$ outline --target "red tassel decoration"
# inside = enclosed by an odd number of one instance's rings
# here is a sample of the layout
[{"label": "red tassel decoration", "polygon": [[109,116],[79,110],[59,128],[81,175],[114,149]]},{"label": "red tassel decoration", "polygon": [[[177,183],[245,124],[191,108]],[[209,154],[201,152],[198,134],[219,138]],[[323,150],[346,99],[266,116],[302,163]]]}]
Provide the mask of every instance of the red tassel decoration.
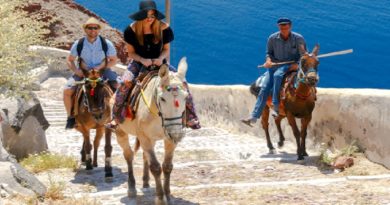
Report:
[{"label": "red tassel decoration", "polygon": [[133,119],[133,114],[130,108],[130,106],[127,106],[126,111],[126,118]]},{"label": "red tassel decoration", "polygon": [[175,102],[175,107],[177,107],[177,109],[180,105],[178,100],[173,101]]},{"label": "red tassel decoration", "polygon": [[93,88],[90,90],[90,96],[94,96],[95,94],[95,92]]}]

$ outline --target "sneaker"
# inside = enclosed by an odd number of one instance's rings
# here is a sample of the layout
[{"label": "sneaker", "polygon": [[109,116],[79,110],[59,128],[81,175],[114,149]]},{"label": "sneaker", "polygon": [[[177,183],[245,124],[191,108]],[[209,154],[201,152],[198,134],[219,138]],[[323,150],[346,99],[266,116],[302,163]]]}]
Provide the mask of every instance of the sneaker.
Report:
[{"label": "sneaker", "polygon": [[76,122],[74,117],[68,117],[65,129],[73,129],[75,126]]},{"label": "sneaker", "polygon": [[253,127],[252,123],[253,124],[255,124],[257,121],[257,119],[252,117],[248,117],[250,118],[243,119],[240,121],[247,125],[251,127]]},{"label": "sneaker", "polygon": [[118,126],[118,124],[117,124],[113,121],[111,122],[106,124],[105,127],[105,128],[109,129],[113,132],[115,132]]},{"label": "sneaker", "polygon": [[195,119],[188,121],[186,126],[189,128],[193,129],[194,130],[200,129],[201,127],[199,121]]}]

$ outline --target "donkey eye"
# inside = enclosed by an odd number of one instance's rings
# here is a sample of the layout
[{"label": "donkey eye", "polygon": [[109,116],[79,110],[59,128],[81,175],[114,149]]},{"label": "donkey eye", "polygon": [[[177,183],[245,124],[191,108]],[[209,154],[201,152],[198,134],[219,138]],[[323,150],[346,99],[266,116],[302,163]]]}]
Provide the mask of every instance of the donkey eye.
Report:
[{"label": "donkey eye", "polygon": [[161,97],[162,98],[160,98],[162,102],[166,102],[166,100],[165,99]]}]

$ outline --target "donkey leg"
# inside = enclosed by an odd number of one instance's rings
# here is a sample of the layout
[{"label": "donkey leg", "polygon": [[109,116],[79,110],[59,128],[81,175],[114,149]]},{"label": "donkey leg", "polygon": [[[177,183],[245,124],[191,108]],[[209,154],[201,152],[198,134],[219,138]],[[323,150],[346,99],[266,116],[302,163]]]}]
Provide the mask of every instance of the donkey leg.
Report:
[{"label": "donkey leg", "polygon": [[121,147],[123,151],[123,154],[128,166],[128,197],[130,198],[134,198],[137,196],[137,192],[135,186],[135,180],[133,170],[133,166],[132,161],[133,163],[134,154],[130,146],[128,139],[128,134],[118,128],[116,131],[117,141],[118,143]]},{"label": "donkey leg", "polygon": [[140,140],[141,146],[145,153],[148,160],[149,167],[151,172],[155,179],[156,189],[156,204],[164,204],[164,193],[162,185],[161,178],[162,169],[160,164],[158,161],[154,151],[154,147],[155,143],[150,140],[145,136],[139,135],[138,138]]},{"label": "donkey leg", "polygon": [[283,147],[284,145],[285,138],[281,127],[281,122],[284,117],[280,116],[276,118],[275,121],[277,128],[279,136],[279,140],[278,144],[279,148]]},{"label": "donkey leg", "polygon": [[169,140],[165,140],[164,142],[164,146],[165,150],[163,166],[162,167],[164,175],[164,189],[165,195],[169,203],[170,199],[171,192],[170,189],[170,176],[173,169],[173,165],[172,161],[173,159],[174,153],[176,146],[176,144]]},{"label": "donkey leg", "polygon": [[103,135],[104,127],[97,127],[96,130],[96,134],[93,144],[94,147],[93,152],[93,167],[98,167],[97,158],[98,153],[98,149],[100,144],[101,139]]},{"label": "donkey leg", "polygon": [[113,176],[112,169],[111,160],[112,148],[111,141],[112,131],[109,129],[105,129],[105,176],[106,180],[111,180]]},{"label": "donkey leg", "polygon": [[297,149],[298,160],[303,160],[303,156],[300,156],[300,132],[297,125],[295,118],[292,114],[288,112],[287,115],[288,121],[292,129],[295,139],[296,139]]},{"label": "donkey leg", "polygon": [[85,147],[84,149],[85,144],[85,140],[83,139],[82,147],[80,152],[81,156],[81,164],[85,164],[86,160]]},{"label": "donkey leg", "polygon": [[308,156],[308,155],[306,151],[306,143],[307,129],[312,117],[311,115],[304,117],[301,121],[301,141],[300,139],[301,144],[300,149],[301,147],[301,155],[304,156]]},{"label": "donkey leg", "polygon": [[143,152],[143,159],[144,163],[143,168],[143,188],[150,188],[149,179],[150,181],[149,170],[149,166],[147,158],[145,152]]},{"label": "donkey leg", "polygon": [[269,115],[270,111],[268,106],[265,106],[263,111],[262,113],[262,117],[261,122],[263,129],[265,132],[267,143],[267,145],[269,149],[269,154],[274,154],[275,152],[275,148],[274,148],[270,138],[269,129]]},{"label": "donkey leg", "polygon": [[91,170],[93,169],[91,156],[91,152],[92,146],[90,142],[90,138],[89,131],[85,131],[83,132],[84,140],[84,152],[86,157],[85,158],[86,166],[86,170]]}]

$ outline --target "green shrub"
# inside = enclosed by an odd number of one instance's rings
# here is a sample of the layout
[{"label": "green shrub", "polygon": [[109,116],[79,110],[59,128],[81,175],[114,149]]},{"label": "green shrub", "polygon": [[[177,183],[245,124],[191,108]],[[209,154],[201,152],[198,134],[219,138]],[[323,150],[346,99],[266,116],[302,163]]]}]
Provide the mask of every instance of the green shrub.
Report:
[{"label": "green shrub", "polygon": [[21,9],[27,1],[19,0],[0,0],[0,79],[0,94],[6,97],[22,94],[29,90],[33,76],[28,72],[32,69],[29,62],[34,53],[29,50],[29,46],[43,44],[43,35],[48,33],[48,29],[44,29],[45,23],[34,20],[27,15],[28,14]]}]

